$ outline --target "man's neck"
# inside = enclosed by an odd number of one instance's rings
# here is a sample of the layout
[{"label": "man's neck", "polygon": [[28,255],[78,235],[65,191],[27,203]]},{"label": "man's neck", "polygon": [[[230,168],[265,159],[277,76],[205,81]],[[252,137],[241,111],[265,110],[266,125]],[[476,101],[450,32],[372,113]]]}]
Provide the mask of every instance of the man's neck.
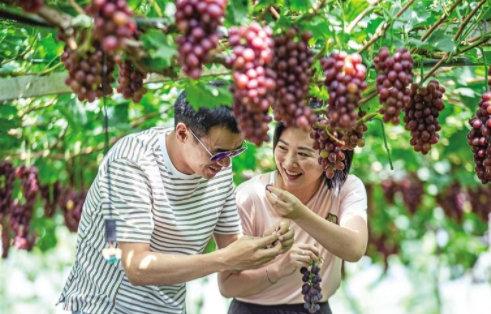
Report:
[{"label": "man's neck", "polygon": [[175,131],[165,134],[165,141],[168,155],[171,162],[178,171],[184,174],[194,174],[193,170],[186,164],[184,156],[184,152],[182,150],[182,144],[177,141]]}]

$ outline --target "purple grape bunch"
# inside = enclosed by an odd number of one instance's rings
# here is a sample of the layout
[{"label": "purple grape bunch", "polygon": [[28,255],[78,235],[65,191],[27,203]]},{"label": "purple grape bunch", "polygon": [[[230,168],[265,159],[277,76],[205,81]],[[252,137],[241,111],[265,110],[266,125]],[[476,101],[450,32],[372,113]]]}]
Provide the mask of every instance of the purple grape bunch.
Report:
[{"label": "purple grape bunch", "polygon": [[300,271],[303,275],[302,280],[304,283],[302,287],[302,293],[304,296],[304,309],[311,313],[315,313],[320,310],[320,305],[318,304],[322,299],[323,296],[321,292],[322,290],[320,284],[322,279],[319,273],[321,269],[313,262],[310,267],[310,271],[307,267],[302,267]]}]

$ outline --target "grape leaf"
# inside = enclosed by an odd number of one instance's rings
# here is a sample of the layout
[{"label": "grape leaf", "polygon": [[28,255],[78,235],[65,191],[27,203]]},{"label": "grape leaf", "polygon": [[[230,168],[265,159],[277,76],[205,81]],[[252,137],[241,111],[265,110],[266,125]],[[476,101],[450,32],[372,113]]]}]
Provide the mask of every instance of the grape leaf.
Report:
[{"label": "grape leaf", "polygon": [[231,106],[233,98],[231,92],[229,91],[228,86],[211,86],[203,82],[198,82],[190,81],[185,85],[186,98],[189,102],[193,108],[198,109],[202,107],[206,107],[211,108],[223,105]]},{"label": "grape leaf", "polygon": [[445,52],[453,52],[457,49],[456,48],[455,44],[451,35],[447,34],[444,30],[438,30],[434,32],[433,32],[427,40],[427,42],[432,43],[432,44],[436,49],[437,50]]},{"label": "grape leaf", "polygon": [[148,52],[152,58],[158,60],[152,60],[152,64],[159,64],[163,67],[167,67],[172,64],[171,59],[175,56],[177,56],[177,50],[170,36],[166,35],[159,31],[152,30],[147,33],[141,36],[141,40],[144,44],[144,50]]},{"label": "grape leaf", "polygon": [[235,1],[231,1],[227,7],[227,20],[229,20],[230,24],[235,25],[240,25],[244,23],[244,21],[248,20],[249,11],[251,7],[248,0],[237,0]]},{"label": "grape leaf", "polygon": [[309,9],[312,8],[312,4],[310,0],[290,0],[286,1],[287,6],[293,11],[300,12],[305,12]]}]

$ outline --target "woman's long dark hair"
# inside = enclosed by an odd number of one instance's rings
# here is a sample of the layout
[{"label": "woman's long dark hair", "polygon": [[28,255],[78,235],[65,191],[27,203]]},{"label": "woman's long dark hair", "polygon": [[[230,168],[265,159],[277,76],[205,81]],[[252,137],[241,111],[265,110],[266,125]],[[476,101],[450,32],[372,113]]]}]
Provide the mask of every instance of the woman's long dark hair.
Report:
[{"label": "woman's long dark hair", "polygon": [[[348,177],[351,165],[353,158],[353,150],[342,150],[345,155],[345,160],[343,161],[345,168],[341,171],[336,170],[333,178],[331,179],[325,177],[326,183],[329,189],[333,189],[338,192],[342,186],[346,181]],[[274,131],[273,144],[273,153],[275,150],[277,145],[280,138],[286,127],[283,122],[278,122],[276,126]]]}]

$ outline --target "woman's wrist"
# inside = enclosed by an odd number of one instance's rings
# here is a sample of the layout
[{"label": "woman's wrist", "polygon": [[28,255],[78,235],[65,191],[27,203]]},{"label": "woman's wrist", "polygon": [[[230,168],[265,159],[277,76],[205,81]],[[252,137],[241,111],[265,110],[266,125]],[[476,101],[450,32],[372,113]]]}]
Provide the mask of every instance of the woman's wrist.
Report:
[{"label": "woman's wrist", "polygon": [[274,283],[278,282],[282,277],[282,275],[278,266],[279,263],[274,263],[267,266],[268,269],[269,279]]},{"label": "woman's wrist", "polygon": [[308,216],[309,212],[311,212],[310,210],[305,204],[301,203],[298,206],[298,208],[296,208],[294,217],[289,218],[296,222],[302,220],[303,220]]},{"label": "woman's wrist", "polygon": [[299,210],[300,214],[296,217],[297,218],[291,219],[295,221],[295,223],[301,227],[302,227],[302,224],[308,224],[310,219],[312,218],[312,215],[313,213],[306,205],[302,204],[300,209]]}]

